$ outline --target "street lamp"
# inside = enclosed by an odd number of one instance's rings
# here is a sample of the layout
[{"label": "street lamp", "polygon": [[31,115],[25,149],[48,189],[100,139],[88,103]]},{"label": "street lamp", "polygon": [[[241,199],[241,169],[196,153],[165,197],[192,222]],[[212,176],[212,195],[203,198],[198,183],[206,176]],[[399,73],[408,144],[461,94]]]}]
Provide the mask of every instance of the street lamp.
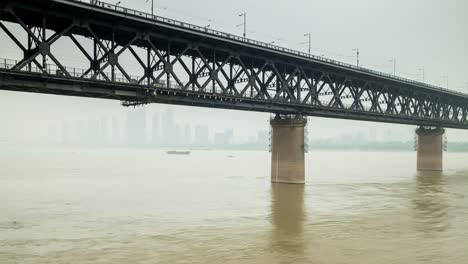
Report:
[{"label": "street lamp", "polygon": [[310,32],[306,34],[304,34],[304,36],[308,37],[308,53],[310,57],[311,53],[311,34]]},{"label": "street lamp", "polygon": [[205,31],[206,30],[211,27],[211,23],[214,21],[212,19],[208,19],[207,21],[207,25],[205,26],[204,27]]},{"label": "street lamp", "polygon": [[447,76],[442,76],[442,78],[446,80],[446,89],[449,89],[449,77]]},{"label": "street lamp", "polygon": [[396,58],[392,58],[392,59],[388,61],[393,63],[393,75],[396,76]]},{"label": "street lamp", "polygon": [[241,17],[243,17],[244,22],[242,24],[236,25],[239,26],[243,26],[243,37],[246,38],[246,29],[247,17],[247,13],[245,12],[238,15]]},{"label": "street lamp", "polygon": [[359,60],[360,52],[359,48],[354,49],[352,50],[356,52],[357,66],[358,67],[359,67],[360,61]]},{"label": "street lamp", "polygon": [[[151,14],[154,15],[154,0],[151,0]],[[146,0],[147,3],[149,0]]]},{"label": "street lamp", "polygon": [[422,74],[422,81],[424,84],[425,80],[425,69],[424,68],[421,68],[417,70],[420,71]]},{"label": "street lamp", "polygon": [[121,1],[119,1],[114,5],[117,6],[121,4]]}]

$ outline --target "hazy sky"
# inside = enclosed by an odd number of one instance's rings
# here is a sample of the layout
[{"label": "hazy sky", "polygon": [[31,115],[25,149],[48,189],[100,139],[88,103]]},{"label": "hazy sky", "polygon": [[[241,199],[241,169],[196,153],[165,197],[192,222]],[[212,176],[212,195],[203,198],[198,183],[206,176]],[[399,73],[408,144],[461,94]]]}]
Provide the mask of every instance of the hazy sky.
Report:
[{"label": "hazy sky", "polygon": [[[393,71],[392,57],[397,59],[397,75],[421,80],[420,68],[424,68],[427,82],[445,87],[446,81],[443,76],[449,76],[449,88],[461,91],[468,92],[468,2],[463,0],[387,0],[333,0],[325,1],[307,0],[271,1],[177,0],[155,0],[156,12],[163,16],[205,26],[209,24],[211,28],[242,35],[242,27],[235,27],[243,21],[238,14],[244,11],[248,13],[247,30],[248,37],[303,51],[307,50],[305,33],[312,32],[312,53],[351,63],[355,63],[354,48],[360,48],[362,66],[389,73]],[[123,121],[128,110],[115,101],[7,92],[0,91],[0,139],[28,141],[47,133],[50,126],[66,120],[83,120],[105,117],[115,117]],[[149,121],[153,113],[166,111],[168,107],[173,107],[178,122],[208,124],[212,132],[234,127],[237,138],[246,138],[257,133],[257,129],[268,129],[269,114],[161,105],[146,106]],[[391,130],[408,140],[413,138],[414,126],[406,126],[317,118],[310,118],[309,130],[311,138],[321,138],[374,127],[379,130]],[[14,49],[4,33],[0,32],[0,56],[13,59],[18,58],[18,50]],[[150,4],[143,0],[121,0],[123,6],[150,12]],[[56,49],[56,56],[77,64],[78,60],[70,49]],[[449,141],[468,140],[468,132],[464,131],[448,130]],[[113,4],[118,1],[105,1]],[[11,24],[7,27],[16,30]]]}]

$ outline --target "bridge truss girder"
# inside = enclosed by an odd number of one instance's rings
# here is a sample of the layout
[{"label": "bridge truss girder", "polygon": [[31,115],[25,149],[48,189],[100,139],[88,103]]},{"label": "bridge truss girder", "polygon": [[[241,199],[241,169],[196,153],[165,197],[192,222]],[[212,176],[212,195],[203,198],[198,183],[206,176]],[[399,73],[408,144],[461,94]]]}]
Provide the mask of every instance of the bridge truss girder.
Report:
[{"label": "bridge truss girder", "polygon": [[[42,12],[39,20],[27,20],[16,12],[18,5],[4,5],[0,14],[0,28],[23,53],[23,58],[16,58],[14,65],[5,65],[6,70],[1,70],[0,84],[2,89],[15,90],[32,90],[21,85],[25,82],[15,84],[15,78],[7,77],[19,73],[25,78],[24,73],[41,75],[38,82],[46,81],[50,77],[61,80],[61,85],[66,85],[68,80],[72,83],[86,83],[85,87],[92,85],[107,87],[106,98],[144,102],[160,102],[229,108],[259,111],[322,116],[421,125],[468,128],[468,99],[426,89],[413,89],[409,86],[390,81],[385,81],[352,73],[347,73],[311,64],[249,53],[239,49],[215,46],[179,36],[170,36],[145,28],[132,28],[125,25],[114,24],[83,16],[63,18],[69,24],[53,25],[48,20],[61,15],[53,12]],[[90,65],[82,70],[66,67],[66,63],[54,56],[57,40],[65,38],[74,45],[67,48],[77,48]],[[19,25],[27,35],[27,44],[17,38],[8,27],[1,17],[8,17],[5,21]],[[123,85],[138,92],[138,96],[130,97],[113,96],[114,87]],[[136,78],[128,72],[134,70],[135,65],[122,59],[124,53],[132,56],[140,73]],[[39,83],[36,92],[61,93],[39,88],[45,85]],[[192,99],[179,100],[177,95],[184,94]],[[241,107],[232,102],[244,102],[251,106]],[[83,88],[83,94],[75,90],[72,95],[85,96]],[[46,58],[50,58],[53,64],[47,64]],[[91,46],[82,42],[93,41]]]}]

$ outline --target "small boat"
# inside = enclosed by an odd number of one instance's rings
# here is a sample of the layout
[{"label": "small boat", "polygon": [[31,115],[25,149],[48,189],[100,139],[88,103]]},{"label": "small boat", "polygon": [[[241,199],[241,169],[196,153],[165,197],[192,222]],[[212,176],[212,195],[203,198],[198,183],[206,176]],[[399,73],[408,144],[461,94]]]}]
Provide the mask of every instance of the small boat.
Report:
[{"label": "small boat", "polygon": [[167,151],[167,154],[170,155],[190,155],[191,152],[189,151],[176,151],[172,150],[174,151]]}]

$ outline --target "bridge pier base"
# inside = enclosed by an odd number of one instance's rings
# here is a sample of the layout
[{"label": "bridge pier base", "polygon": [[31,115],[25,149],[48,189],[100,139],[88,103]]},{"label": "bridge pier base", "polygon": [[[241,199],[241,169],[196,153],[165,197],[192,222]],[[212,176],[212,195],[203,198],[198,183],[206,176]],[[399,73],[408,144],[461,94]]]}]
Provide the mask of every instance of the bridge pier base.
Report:
[{"label": "bridge pier base", "polygon": [[308,120],[301,116],[291,117],[282,117],[278,115],[273,119],[270,122],[272,129],[271,152],[272,156],[271,163],[271,181],[278,183],[301,184],[305,183],[304,136],[305,126]]},{"label": "bridge pier base", "polygon": [[443,137],[445,130],[441,128],[429,129],[420,127],[416,130],[417,138],[417,170],[439,171],[443,171]]}]

